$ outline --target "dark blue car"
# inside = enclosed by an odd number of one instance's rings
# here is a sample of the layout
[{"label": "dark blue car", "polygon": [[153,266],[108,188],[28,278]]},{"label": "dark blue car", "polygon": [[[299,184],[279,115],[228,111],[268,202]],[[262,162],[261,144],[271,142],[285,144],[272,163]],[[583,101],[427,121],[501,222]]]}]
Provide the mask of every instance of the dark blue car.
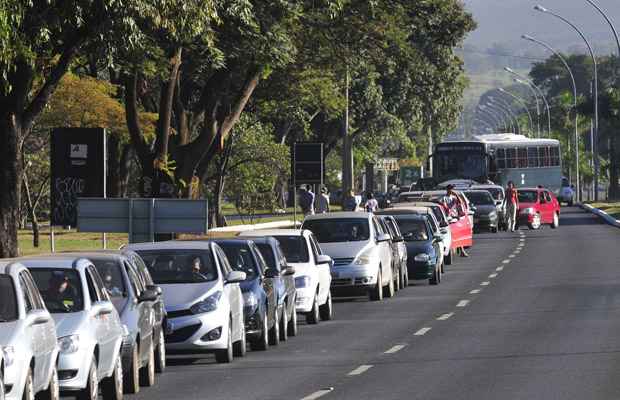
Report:
[{"label": "dark blue car", "polygon": [[273,278],[280,274],[275,270],[269,269],[261,253],[252,240],[242,239],[224,239],[215,241],[224,251],[232,268],[237,271],[245,272],[247,278],[240,285],[244,301],[244,313],[246,336],[253,350],[266,350],[271,345],[279,345],[280,337],[280,329],[277,293],[274,289]]},{"label": "dark blue car", "polygon": [[432,228],[428,219],[429,215],[409,214],[395,213],[394,217],[398,224],[403,236],[407,249],[407,267],[409,279],[418,280],[423,280],[428,279],[431,285],[436,285],[440,283],[441,279],[441,258],[442,254],[440,246],[441,236],[434,236]]}]

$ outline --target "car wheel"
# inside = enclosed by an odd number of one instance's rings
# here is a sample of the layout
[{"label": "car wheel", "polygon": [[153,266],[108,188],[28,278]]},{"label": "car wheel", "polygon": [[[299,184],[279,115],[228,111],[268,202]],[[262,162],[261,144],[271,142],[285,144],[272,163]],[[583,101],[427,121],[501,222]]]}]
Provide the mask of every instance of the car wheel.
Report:
[{"label": "car wheel", "polygon": [[267,314],[265,310],[261,319],[262,326],[261,333],[260,337],[251,343],[252,350],[265,351],[269,348],[268,330]]},{"label": "car wheel", "polygon": [[541,217],[539,213],[538,213],[534,215],[533,220],[528,226],[530,230],[538,230],[541,226]]},{"label": "car wheel", "polygon": [[326,321],[332,320],[333,318],[333,307],[331,291],[328,295],[328,296],[327,300],[325,304],[321,305],[319,309],[320,313],[321,320]]},{"label": "car wheel", "polygon": [[233,343],[233,355],[236,357],[243,357],[246,355],[247,351],[247,341],[246,337],[245,326],[243,322],[241,327],[242,331],[241,335],[241,339]]},{"label": "car wheel", "polygon": [[158,343],[155,352],[155,368],[157,373],[163,373],[166,367],[166,357],[165,338],[163,333],[164,332],[160,330],[158,337]]},{"label": "car wheel", "polygon": [[224,349],[220,349],[215,351],[215,358],[218,363],[231,363],[233,360],[234,355],[233,355],[232,332],[232,321],[229,320],[227,347]]},{"label": "car wheel", "polygon": [[[50,379],[47,389],[41,393],[36,397],[42,400],[59,400],[60,395],[59,392],[59,387],[58,372],[56,367],[54,367]],[[1,381],[0,384],[0,399],[3,399],[4,389]],[[2,379],[1,375],[0,379]]]},{"label": "car wheel", "polygon": [[572,199],[571,201],[568,202],[568,206],[571,207],[572,207],[574,203]]},{"label": "car wheel", "polygon": [[441,257],[441,265],[440,270],[441,274],[444,274],[445,272],[445,263],[443,261],[443,257]]},{"label": "car wheel", "polygon": [[394,276],[394,284],[395,292],[398,292],[401,288],[401,269],[399,268],[397,268],[393,276]]},{"label": "car wheel", "polygon": [[147,364],[142,367],[140,371],[140,385],[146,387],[152,387],[155,383],[155,356],[154,347],[152,343],[149,347]]},{"label": "car wheel", "polygon": [[557,213],[554,213],[553,221],[551,225],[551,226],[553,229],[557,229],[559,226],[559,217]]},{"label": "car wheel", "polygon": [[279,344],[280,340],[280,334],[279,330],[280,330],[279,316],[276,308],[274,311],[274,320],[272,328],[269,331],[269,344],[273,346],[277,346]]},{"label": "car wheel", "polygon": [[132,347],[132,351],[129,369],[128,371],[125,371],[124,384],[124,392],[128,394],[135,394],[139,393],[140,389],[140,385],[139,356],[139,352],[137,343]]},{"label": "car wheel", "polygon": [[284,342],[288,340],[288,316],[286,303],[284,303],[283,306],[282,315],[280,319],[280,329],[279,327],[280,335],[280,341]]},{"label": "car wheel", "polygon": [[295,300],[293,300],[292,314],[290,319],[288,323],[288,335],[292,337],[297,336],[298,332],[297,317],[297,313],[295,309]]},{"label": "car wheel", "polygon": [[379,270],[379,273],[377,277],[377,282],[374,288],[369,292],[369,296],[370,300],[375,301],[379,301],[383,300],[383,294],[382,277],[381,270]]},{"label": "car wheel", "polygon": [[453,259],[453,252],[451,248],[448,252],[448,253],[444,258],[444,264],[447,265],[452,265]]},{"label": "car wheel", "polygon": [[106,400],[123,400],[123,377],[122,358],[120,354],[118,355],[113,374],[108,378],[105,379],[102,384],[102,388],[103,398]]},{"label": "car wheel", "polygon": [[96,359],[92,358],[87,379],[87,385],[84,389],[79,392],[78,396],[77,396],[79,400],[97,400],[99,393],[99,381],[97,371]]},{"label": "car wheel", "polygon": [[306,314],[306,322],[309,324],[318,324],[320,315],[319,314],[318,298],[318,294],[315,294],[313,305],[311,311]]},{"label": "car wheel", "polygon": [[441,276],[440,269],[436,266],[433,273],[432,277],[429,280],[429,284],[432,285],[438,285],[440,282]]},{"label": "car wheel", "polygon": [[409,279],[408,270],[405,266],[404,271],[404,287],[408,287],[409,285]]},{"label": "car wheel", "polygon": [[392,278],[386,287],[387,291],[387,292],[385,295],[386,298],[390,298],[394,297],[395,293],[394,282]]},{"label": "car wheel", "polygon": [[5,400],[5,391],[4,378],[2,374],[2,371],[0,371],[0,400]]}]

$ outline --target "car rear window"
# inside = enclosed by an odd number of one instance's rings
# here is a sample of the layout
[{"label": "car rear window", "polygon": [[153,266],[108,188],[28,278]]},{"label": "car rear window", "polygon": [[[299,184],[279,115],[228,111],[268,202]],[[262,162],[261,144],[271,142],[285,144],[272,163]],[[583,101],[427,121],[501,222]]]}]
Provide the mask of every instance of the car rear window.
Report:
[{"label": "car rear window", "polygon": [[16,293],[13,281],[9,275],[0,275],[0,322],[9,322],[17,320],[18,316],[18,311]]},{"label": "car rear window", "polygon": [[305,263],[309,262],[309,257],[308,248],[306,242],[304,238],[300,236],[274,236],[278,241],[282,250],[287,261],[293,263]]},{"label": "car rear window", "polygon": [[411,242],[416,241],[425,241],[429,239],[427,226],[425,221],[418,219],[414,219],[401,217],[401,218],[395,217],[398,223],[404,239]]},{"label": "car rear window", "polygon": [[107,289],[110,296],[116,298],[123,298],[127,297],[127,291],[121,268],[123,267],[120,261],[121,260],[97,258],[89,258],[93,263],[101,277],[105,287]]},{"label": "car rear window", "polygon": [[29,270],[39,289],[48,310],[52,313],[70,313],[82,311],[84,308],[84,304],[81,280],[77,271],[71,269],[33,268]]},{"label": "car rear window", "polygon": [[518,198],[519,202],[528,203],[536,203],[538,200],[538,193],[537,191],[529,190],[518,190]]},{"label": "car rear window", "polygon": [[354,219],[323,219],[311,220],[304,222],[303,229],[307,229],[313,232],[319,243],[332,243],[347,242],[366,241],[370,239],[369,223],[367,219],[358,218]]},{"label": "car rear window", "polygon": [[254,280],[259,274],[259,270],[251,250],[247,244],[242,242],[238,243],[235,243],[217,242],[223,250],[233,270],[244,272],[246,273],[246,280]]},{"label": "car rear window", "polygon": [[261,253],[269,269],[270,268],[277,268],[276,261],[274,253],[274,251],[271,245],[266,243],[256,243],[256,245]]},{"label": "car rear window", "polygon": [[196,250],[181,249],[177,250],[142,250],[138,252],[147,266],[155,283],[160,284],[185,284],[202,283],[216,280],[218,276],[217,269],[211,254],[210,250]]}]

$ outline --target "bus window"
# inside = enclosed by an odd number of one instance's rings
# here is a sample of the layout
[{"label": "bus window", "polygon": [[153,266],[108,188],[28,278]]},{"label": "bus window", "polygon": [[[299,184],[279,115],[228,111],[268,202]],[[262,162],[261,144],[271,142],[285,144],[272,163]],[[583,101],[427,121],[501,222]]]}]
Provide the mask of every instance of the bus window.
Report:
[{"label": "bus window", "polygon": [[550,166],[560,166],[560,159],[559,148],[557,147],[551,147],[550,150],[551,153],[550,158]]},{"label": "bus window", "polygon": [[528,167],[531,168],[535,168],[539,167],[538,148],[536,147],[529,147],[527,148],[528,156]]},{"label": "bus window", "polygon": [[517,152],[515,148],[508,148],[510,149],[506,149],[506,167],[509,168],[516,168],[517,166]]},{"label": "bus window", "polygon": [[517,149],[518,161],[518,168],[527,168],[528,166],[528,162],[527,158],[528,153],[527,152],[527,148],[519,148]]},{"label": "bus window", "polygon": [[546,147],[539,147],[539,163],[540,167],[549,167],[550,161],[548,148]]},{"label": "bus window", "polygon": [[505,169],[506,167],[506,162],[505,149],[501,148],[498,148],[496,152],[496,158],[497,168],[500,169]]}]

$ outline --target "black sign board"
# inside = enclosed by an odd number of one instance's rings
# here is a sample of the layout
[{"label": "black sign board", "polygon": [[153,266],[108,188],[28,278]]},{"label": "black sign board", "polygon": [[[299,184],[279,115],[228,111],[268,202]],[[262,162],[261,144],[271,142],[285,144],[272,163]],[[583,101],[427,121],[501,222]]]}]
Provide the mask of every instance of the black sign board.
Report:
[{"label": "black sign board", "polygon": [[322,184],[324,181],[324,164],[323,143],[318,143],[301,142],[293,144],[292,159],[293,157],[292,168],[293,168],[292,175],[294,177],[295,185],[304,184]]},{"label": "black sign board", "polygon": [[104,128],[57,128],[52,131],[50,155],[51,159],[51,225],[56,226],[75,226],[77,222],[77,206],[79,197],[102,198],[106,197],[106,137]]}]

